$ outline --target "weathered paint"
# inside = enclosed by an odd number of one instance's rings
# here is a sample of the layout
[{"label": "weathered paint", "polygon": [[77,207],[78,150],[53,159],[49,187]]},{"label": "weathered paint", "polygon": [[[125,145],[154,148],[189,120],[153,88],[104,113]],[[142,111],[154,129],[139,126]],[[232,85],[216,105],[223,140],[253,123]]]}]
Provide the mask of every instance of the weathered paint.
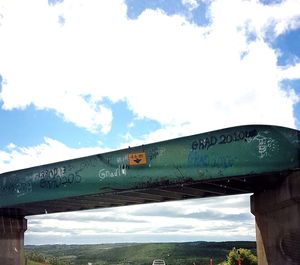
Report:
[{"label": "weathered paint", "polygon": [[239,176],[294,170],[299,168],[299,131],[282,127],[261,125],[250,125],[236,127],[150,144],[66,161],[0,174],[0,207],[12,207],[19,204],[61,199],[77,196],[99,194],[115,190],[133,190],[139,188],[145,188],[163,183],[171,184]]}]

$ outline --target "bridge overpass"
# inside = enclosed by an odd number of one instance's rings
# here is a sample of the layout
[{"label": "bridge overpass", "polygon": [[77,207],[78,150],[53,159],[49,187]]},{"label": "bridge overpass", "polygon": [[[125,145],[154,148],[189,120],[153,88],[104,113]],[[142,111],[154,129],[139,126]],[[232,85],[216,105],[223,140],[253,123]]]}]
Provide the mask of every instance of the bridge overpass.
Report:
[{"label": "bridge overpass", "polygon": [[300,258],[293,250],[300,245],[299,213],[300,189],[299,172],[300,164],[299,156],[300,144],[300,131],[282,127],[262,125],[247,125],[209,132],[115,151],[101,154],[34,167],[0,174],[0,234],[2,238],[0,242],[0,264],[23,264],[23,256],[24,233],[27,227],[25,216],[49,213],[73,211],[98,208],[207,197],[249,193],[253,193],[251,200],[251,211],[256,216],[259,264],[300,264]]}]

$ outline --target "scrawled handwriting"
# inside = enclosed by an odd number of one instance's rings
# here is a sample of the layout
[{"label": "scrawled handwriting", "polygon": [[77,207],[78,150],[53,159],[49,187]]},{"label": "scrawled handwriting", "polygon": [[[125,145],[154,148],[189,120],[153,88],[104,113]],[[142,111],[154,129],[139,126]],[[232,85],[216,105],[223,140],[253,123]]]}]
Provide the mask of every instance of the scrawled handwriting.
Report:
[{"label": "scrawled handwriting", "polygon": [[6,195],[10,194],[23,195],[32,192],[32,184],[29,182],[18,182],[16,183],[9,183],[4,185],[0,185],[0,190],[1,194],[5,194]]},{"label": "scrawled handwriting", "polygon": [[122,155],[124,156],[119,156],[116,158],[117,164],[127,164],[128,160],[128,156],[126,155]]},{"label": "scrawled handwriting", "polygon": [[158,157],[163,154],[166,150],[164,147],[153,147],[149,149],[147,153],[148,155],[149,160],[150,162]]},{"label": "scrawled handwriting", "polygon": [[211,156],[204,154],[204,155],[196,151],[191,151],[189,154],[188,159],[188,163],[193,166],[195,167],[206,168],[224,168],[224,169],[233,167],[234,163],[234,159],[232,157],[222,156],[223,155],[217,156]]},{"label": "scrawled handwriting", "polygon": [[127,172],[126,171],[127,167],[126,165],[122,165],[115,169],[100,169],[98,172],[98,176],[100,180],[101,181],[102,181],[108,178],[112,178],[116,177],[125,176]]},{"label": "scrawled handwriting", "polygon": [[66,170],[65,167],[54,167],[56,168],[49,169],[45,169],[41,170],[38,174],[38,176],[40,179],[49,177],[51,178],[57,176],[62,176],[64,175]]},{"label": "scrawled handwriting", "polygon": [[257,145],[259,157],[260,159],[271,156],[272,152],[274,152],[276,149],[276,141],[273,139],[269,137],[259,134],[249,141],[250,142],[257,142]]},{"label": "scrawled handwriting", "polygon": [[15,195],[19,196],[24,195],[28,193],[32,192],[32,183],[29,181],[25,179],[27,178],[22,179],[19,177],[12,175],[8,177],[0,184],[0,191],[1,195]]},{"label": "scrawled handwriting", "polygon": [[247,131],[237,131],[232,133],[222,134],[218,136],[209,136],[204,138],[200,138],[192,142],[191,147],[192,150],[207,150],[212,147],[218,145],[225,144],[229,144],[234,142],[243,141],[247,140],[247,139],[255,137],[257,135],[257,131],[254,129],[255,130]]},{"label": "scrawled handwriting", "polygon": [[97,165],[98,160],[95,158],[91,157],[87,159],[84,159],[80,164],[80,168],[82,169],[87,168],[96,167]]},{"label": "scrawled handwriting", "polygon": [[205,149],[207,150],[212,146],[216,145],[218,143],[218,139],[214,136],[210,136],[212,137],[201,138],[192,142],[192,150],[201,150]]},{"label": "scrawled handwriting", "polygon": [[66,187],[72,184],[77,184],[81,182],[81,177],[80,173],[81,169],[77,170],[73,173],[65,174],[65,172],[63,171],[54,170],[52,174],[48,174],[43,176],[40,180],[40,187],[42,188],[49,189],[53,189],[62,187]]},{"label": "scrawled handwriting", "polygon": [[151,167],[153,162],[156,160],[158,160],[160,156],[161,156],[166,152],[166,148],[164,147],[158,146],[160,147],[155,146],[157,147],[152,147],[147,151],[148,161],[148,166]]}]

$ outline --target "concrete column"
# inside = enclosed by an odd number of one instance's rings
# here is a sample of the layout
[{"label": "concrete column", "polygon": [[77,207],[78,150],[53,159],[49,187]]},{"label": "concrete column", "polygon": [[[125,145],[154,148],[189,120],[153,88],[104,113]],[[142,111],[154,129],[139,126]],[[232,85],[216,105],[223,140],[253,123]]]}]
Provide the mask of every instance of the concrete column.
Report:
[{"label": "concrete column", "polygon": [[258,260],[258,264],[263,265],[267,265],[268,263],[266,257],[264,246],[260,230],[256,222],[256,245]]},{"label": "concrete column", "polygon": [[300,173],[294,173],[286,177],[286,178],[281,184],[274,188],[261,193],[258,193],[251,196],[251,211],[255,216],[256,223],[258,262],[259,265],[300,265]]},{"label": "concrete column", "polygon": [[0,264],[11,265],[25,265],[24,248],[24,233],[27,228],[27,221],[24,217],[14,216],[0,216]]}]

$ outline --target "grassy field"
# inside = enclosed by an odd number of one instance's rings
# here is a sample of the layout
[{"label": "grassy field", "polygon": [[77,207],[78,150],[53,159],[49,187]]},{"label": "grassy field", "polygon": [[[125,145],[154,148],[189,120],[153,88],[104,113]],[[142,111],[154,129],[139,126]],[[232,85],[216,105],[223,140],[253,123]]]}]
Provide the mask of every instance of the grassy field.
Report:
[{"label": "grassy field", "polygon": [[45,264],[37,262],[29,260],[27,261],[27,265],[43,265]]},{"label": "grassy field", "polygon": [[[192,265],[194,262],[198,265],[209,265],[209,258],[213,258],[214,264],[217,264],[225,260],[228,253],[233,247],[250,249],[256,255],[255,242],[201,242],[179,243],[158,243],[136,244],[110,244],[88,245],[55,245],[33,246],[26,246],[25,248],[27,253],[34,252],[39,253],[48,258],[57,257],[61,264],[84,265],[91,263],[94,265],[106,265],[110,264],[121,265],[151,265],[153,260],[160,258],[165,260],[168,265]],[[40,263],[30,263],[27,265],[40,265]]]}]

